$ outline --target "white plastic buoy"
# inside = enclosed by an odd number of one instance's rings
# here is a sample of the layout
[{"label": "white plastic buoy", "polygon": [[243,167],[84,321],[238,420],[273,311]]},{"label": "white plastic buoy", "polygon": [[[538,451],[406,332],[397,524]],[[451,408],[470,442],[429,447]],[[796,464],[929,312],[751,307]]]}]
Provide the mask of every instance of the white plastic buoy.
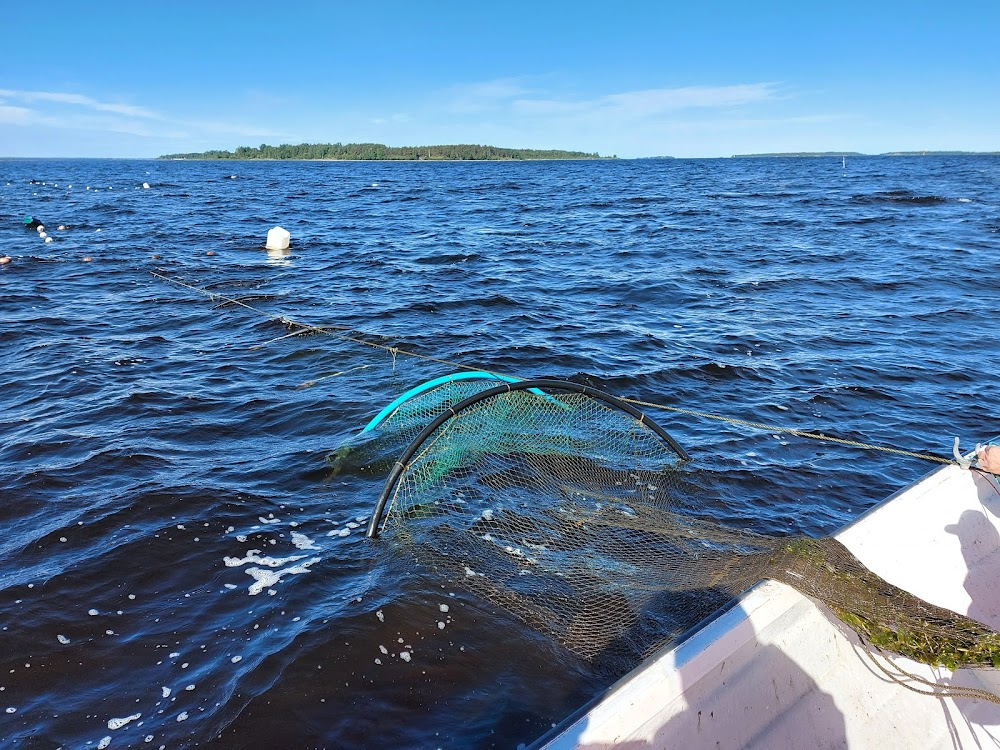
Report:
[{"label": "white plastic buoy", "polygon": [[46,236],[45,239],[45,243],[51,243],[53,242],[53,238],[52,237]]},{"label": "white plastic buoy", "polygon": [[44,225],[40,224],[36,226],[36,231],[41,235],[44,231]]},{"label": "white plastic buoy", "polygon": [[142,184],[143,189],[150,189],[150,187],[149,183],[145,182]]},{"label": "white plastic buoy", "polygon": [[41,231],[37,234],[39,234],[39,237],[44,239],[48,237],[47,233],[43,231]]},{"label": "white plastic buoy", "polygon": [[268,230],[265,248],[269,250],[284,250],[288,248],[290,243],[290,232],[278,226]]}]

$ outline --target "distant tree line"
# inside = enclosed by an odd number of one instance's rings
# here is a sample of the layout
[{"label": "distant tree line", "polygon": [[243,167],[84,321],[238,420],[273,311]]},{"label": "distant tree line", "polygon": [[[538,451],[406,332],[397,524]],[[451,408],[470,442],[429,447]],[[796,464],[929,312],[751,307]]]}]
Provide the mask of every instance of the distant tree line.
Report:
[{"label": "distant tree line", "polygon": [[602,157],[597,153],[587,153],[578,151],[500,148],[492,146],[460,144],[452,145],[392,147],[375,143],[345,144],[336,143],[332,144],[308,144],[271,146],[266,144],[256,147],[241,146],[234,151],[212,150],[206,152],[163,155],[160,159],[221,159],[244,160],[257,159],[280,160],[525,160],[566,159],[596,159],[617,157]]}]

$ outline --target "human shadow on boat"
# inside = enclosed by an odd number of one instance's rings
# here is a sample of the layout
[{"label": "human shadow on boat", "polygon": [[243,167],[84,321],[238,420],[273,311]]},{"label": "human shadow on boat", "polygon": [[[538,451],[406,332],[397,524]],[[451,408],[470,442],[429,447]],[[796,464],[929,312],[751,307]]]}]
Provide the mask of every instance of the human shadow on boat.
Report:
[{"label": "human shadow on boat", "polygon": [[[985,512],[974,510],[964,510],[956,523],[945,527],[945,531],[957,537],[967,572],[963,584],[970,599],[966,614],[971,618],[1000,630],[1000,611],[996,604],[1000,599],[1000,532],[997,527],[1000,517],[1000,491],[991,477],[973,472],[978,498]],[[962,700],[955,703],[963,723],[992,727],[1000,725],[1000,706],[980,701]],[[981,687],[995,693],[1000,692],[1000,673],[977,670],[961,670],[962,677],[952,682],[966,686],[974,681]],[[952,724],[956,718],[950,715],[948,705],[944,705],[946,720]]]}]

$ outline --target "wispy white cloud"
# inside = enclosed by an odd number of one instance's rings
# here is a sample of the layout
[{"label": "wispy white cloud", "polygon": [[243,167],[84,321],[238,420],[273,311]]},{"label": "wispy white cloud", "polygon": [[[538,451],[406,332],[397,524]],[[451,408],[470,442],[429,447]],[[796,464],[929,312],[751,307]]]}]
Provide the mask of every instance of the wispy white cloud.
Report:
[{"label": "wispy white cloud", "polygon": [[280,137],[279,133],[270,128],[209,119],[193,119],[171,116],[140,105],[102,100],[81,93],[8,89],[0,89],[0,124],[13,126],[51,128],[66,131],[95,131],[110,134],[130,135],[151,143],[151,148],[169,148],[169,144],[187,141],[194,143],[211,143],[219,138],[230,139],[241,138],[262,139]]},{"label": "wispy white cloud", "polygon": [[0,123],[5,124],[9,124],[22,125],[29,124],[32,118],[35,114],[31,109],[23,107],[6,105],[0,99]]},{"label": "wispy white cloud", "polygon": [[529,87],[524,79],[516,78],[500,78],[494,80],[455,85],[446,90],[444,95],[447,102],[445,108],[450,112],[456,114],[478,114],[508,106],[515,99],[538,93],[535,89]]},{"label": "wispy white cloud", "polygon": [[761,102],[778,98],[777,86],[772,82],[721,86],[697,86],[640,90],[610,94],[588,99],[576,100],[549,98],[517,98],[510,103],[516,113],[533,116],[587,116],[624,118],[628,119],[652,117],[687,109],[726,108]]},{"label": "wispy white cloud", "polygon": [[0,98],[28,103],[43,102],[75,106],[94,111],[121,115],[126,117],[159,120],[164,118],[160,114],[143,107],[128,104],[103,102],[88,96],[75,93],[0,89]]}]

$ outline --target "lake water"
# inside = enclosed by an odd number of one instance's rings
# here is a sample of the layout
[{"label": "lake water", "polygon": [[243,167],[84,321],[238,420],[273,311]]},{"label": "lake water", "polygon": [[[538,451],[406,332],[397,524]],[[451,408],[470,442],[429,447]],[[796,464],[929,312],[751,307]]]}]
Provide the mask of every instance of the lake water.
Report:
[{"label": "lake water", "polygon": [[[0,735],[6,748],[314,748],[512,748],[532,741],[618,676],[570,654],[452,583],[412,567],[386,538],[374,544],[363,533],[383,476],[361,470],[330,477],[326,458],[402,391],[455,368],[410,353],[520,376],[570,379],[638,400],[944,456],[957,434],[967,448],[996,434],[1000,221],[1000,159],[989,157],[801,159],[490,163],[336,163],[0,160],[0,252],[13,260],[0,268],[0,520]],[[692,454],[684,471],[712,518],[765,533],[829,533],[936,466],[927,461],[650,408],[646,409]],[[292,232],[291,254],[272,258],[261,245],[274,224]],[[279,317],[351,332],[291,336]],[[25,214],[43,219],[52,244],[21,225]],[[221,296],[214,297],[162,280],[155,273]]]}]

